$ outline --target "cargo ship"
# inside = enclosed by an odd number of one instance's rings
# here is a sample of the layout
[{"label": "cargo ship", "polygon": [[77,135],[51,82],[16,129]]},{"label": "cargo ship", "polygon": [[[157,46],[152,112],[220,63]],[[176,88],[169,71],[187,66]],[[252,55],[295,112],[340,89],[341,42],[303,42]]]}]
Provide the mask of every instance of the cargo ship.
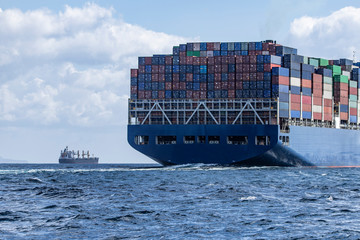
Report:
[{"label": "cargo ship", "polygon": [[131,69],[130,97],[128,103],[128,142],[133,148],[159,163],[165,165],[190,164],[200,163],[209,164],[251,166],[315,166],[338,167],[360,167],[360,102],[358,97],[360,93],[360,64],[346,58],[335,60],[299,55],[297,49],[279,44],[271,40],[257,42],[203,42],[175,45],[171,54],[138,57],[138,69]]},{"label": "cargo ship", "polygon": [[76,154],[74,150],[70,151],[68,150],[68,146],[66,146],[66,148],[60,153],[59,162],[61,164],[98,164],[99,158],[97,157],[90,157],[90,154],[88,150],[86,154],[83,150],[81,156],[79,151],[78,150]]}]

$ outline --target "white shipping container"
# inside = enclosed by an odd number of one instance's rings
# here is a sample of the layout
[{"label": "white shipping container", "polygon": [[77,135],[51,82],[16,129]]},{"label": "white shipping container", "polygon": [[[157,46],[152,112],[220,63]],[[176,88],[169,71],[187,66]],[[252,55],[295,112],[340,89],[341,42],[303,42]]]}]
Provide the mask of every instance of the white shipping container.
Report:
[{"label": "white shipping container", "polygon": [[213,57],[213,51],[207,51],[207,57]]},{"label": "white shipping container", "polygon": [[193,51],[200,51],[200,43],[193,43]]},{"label": "white shipping container", "polygon": [[332,92],[333,87],[331,86],[333,85],[324,83],[323,85],[323,89],[324,91],[328,91]]},{"label": "white shipping container", "polygon": [[322,112],[322,106],[313,105],[313,112],[320,113]]},{"label": "white shipping container", "polygon": [[347,76],[348,76],[349,79],[351,75],[350,72],[346,71],[342,71],[342,75]]},{"label": "white shipping container", "polygon": [[269,51],[262,51],[262,55],[270,55]]},{"label": "white shipping container", "polygon": [[332,99],[332,91],[324,91],[323,94],[323,98],[328,99]]},{"label": "white shipping container", "polygon": [[295,86],[300,87],[301,85],[301,83],[300,78],[292,77],[290,77],[290,84],[291,86]]}]

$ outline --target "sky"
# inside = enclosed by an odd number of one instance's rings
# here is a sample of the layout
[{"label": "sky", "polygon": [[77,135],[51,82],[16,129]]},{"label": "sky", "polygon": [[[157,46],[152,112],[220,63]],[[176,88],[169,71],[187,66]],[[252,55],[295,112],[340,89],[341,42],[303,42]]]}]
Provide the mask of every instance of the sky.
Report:
[{"label": "sky", "polygon": [[258,41],[272,39],[283,45],[297,48],[300,55],[332,59],[353,58],[353,51],[360,51],[360,1],[345,0],[341,1],[319,0],[264,0],[242,1],[231,0],[217,1],[210,0],[188,1],[142,0],[126,1],[104,0],[100,1],[66,0],[35,0],[31,1],[9,0],[0,0],[0,159],[24,160],[30,163],[57,163],[60,152],[65,146],[75,150],[87,150],[100,157],[100,163],[154,163],[150,159],[132,149],[127,142],[127,103],[129,96],[130,68],[137,68],[137,57],[172,53],[172,47],[181,43],[200,41],[232,42],[237,41]]}]

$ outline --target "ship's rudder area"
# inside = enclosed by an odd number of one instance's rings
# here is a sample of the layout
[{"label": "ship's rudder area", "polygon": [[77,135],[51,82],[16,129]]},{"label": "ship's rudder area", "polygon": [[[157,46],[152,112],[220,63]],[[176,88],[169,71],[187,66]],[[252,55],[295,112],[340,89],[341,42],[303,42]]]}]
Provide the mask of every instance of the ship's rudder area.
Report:
[{"label": "ship's rudder area", "polygon": [[260,155],[256,157],[241,161],[234,164],[234,165],[239,166],[276,166],[291,167],[310,166],[314,166],[302,156],[290,148],[283,146],[280,142],[271,149]]}]

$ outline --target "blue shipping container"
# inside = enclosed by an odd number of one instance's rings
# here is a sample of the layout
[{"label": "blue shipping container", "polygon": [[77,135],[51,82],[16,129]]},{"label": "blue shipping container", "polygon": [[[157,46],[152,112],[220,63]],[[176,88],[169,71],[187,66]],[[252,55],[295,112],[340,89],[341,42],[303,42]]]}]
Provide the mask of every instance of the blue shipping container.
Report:
[{"label": "blue shipping container", "polygon": [[302,94],[306,96],[312,96],[312,89],[310,88],[306,88],[302,87]]},{"label": "blue shipping container", "polygon": [[350,115],[350,122],[353,123],[357,123],[357,116],[354,116]]},{"label": "blue shipping container", "polygon": [[272,69],[272,75],[281,76],[289,76],[289,69],[280,67],[275,67],[273,68]]},{"label": "blue shipping container", "polygon": [[291,118],[300,118],[300,114],[301,116],[300,111],[292,110],[291,110]]},{"label": "blue shipping container", "polygon": [[301,78],[303,79],[312,80],[312,73],[310,72],[302,71],[301,74]]},{"label": "blue shipping container", "polygon": [[311,119],[311,112],[307,112],[303,111],[302,113],[302,117],[305,119]]},{"label": "blue shipping container", "polygon": [[296,86],[294,86],[290,85],[290,90],[292,95],[293,94],[300,95],[301,89],[300,87]]},{"label": "blue shipping container", "polygon": [[299,70],[291,69],[290,72],[290,77],[300,78],[301,76],[301,72]]},{"label": "blue shipping container", "polygon": [[314,73],[315,69],[314,71],[315,67],[313,65],[305,64],[301,64],[301,70],[304,71],[305,71],[309,72]]},{"label": "blue shipping container", "polygon": [[346,105],[340,104],[340,112],[343,112],[348,113],[348,107],[349,109],[348,105]]},{"label": "blue shipping container", "polygon": [[279,117],[288,118],[289,116],[289,111],[287,110],[279,110]]}]

